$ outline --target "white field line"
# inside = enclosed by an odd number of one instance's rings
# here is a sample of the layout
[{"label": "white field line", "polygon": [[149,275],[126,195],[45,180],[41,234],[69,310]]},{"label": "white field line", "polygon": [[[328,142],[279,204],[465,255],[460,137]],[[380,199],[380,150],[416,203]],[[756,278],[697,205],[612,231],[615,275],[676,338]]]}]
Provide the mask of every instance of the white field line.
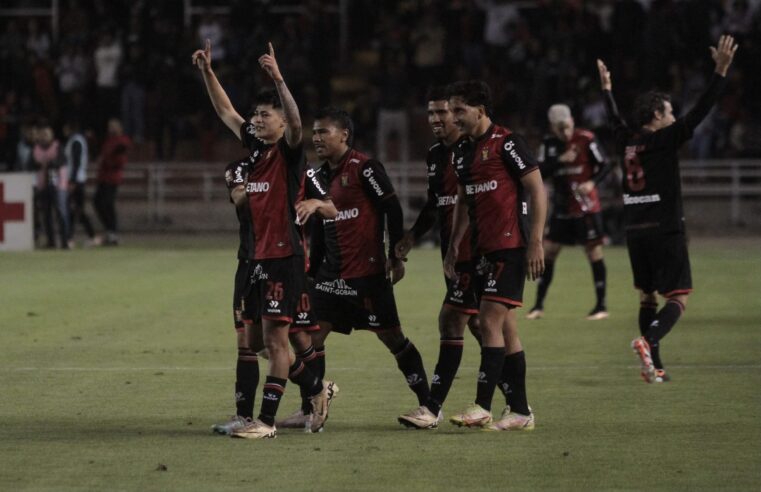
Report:
[{"label": "white field line", "polygon": [[[132,367],[125,367],[0,367],[0,372],[10,373],[19,372],[153,372],[205,372],[228,371],[234,370],[233,366],[222,367],[186,366],[166,366]],[[586,365],[556,365],[536,366],[528,365],[528,371],[570,371],[588,372],[615,369],[626,370],[639,368],[639,365],[598,366]],[[703,370],[761,370],[761,364],[719,364],[703,365],[695,364],[675,365],[668,365],[668,369]],[[378,369],[374,367],[328,367],[329,372],[365,372],[369,371],[398,372],[397,368],[391,367]],[[474,371],[479,369],[475,366],[461,366],[459,370],[468,371]]]}]

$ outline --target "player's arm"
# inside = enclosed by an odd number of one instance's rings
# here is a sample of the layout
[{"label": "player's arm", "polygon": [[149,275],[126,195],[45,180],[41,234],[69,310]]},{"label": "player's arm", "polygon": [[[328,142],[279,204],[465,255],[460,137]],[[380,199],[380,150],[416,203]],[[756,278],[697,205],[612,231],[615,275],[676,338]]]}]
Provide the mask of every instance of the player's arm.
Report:
[{"label": "player's arm", "polygon": [[323,200],[314,198],[310,198],[297,203],[295,207],[297,215],[298,224],[305,224],[311,216],[316,214],[323,218],[332,219],[338,215],[338,211],[333,203],[331,199]]},{"label": "player's arm", "polygon": [[547,153],[547,149],[548,143],[546,139],[540,147],[537,156],[537,161],[540,168],[542,178],[548,178],[555,174],[555,173],[562,164],[558,155],[550,156]]},{"label": "player's arm", "polygon": [[73,187],[76,181],[76,177],[81,167],[83,154],[83,147],[80,141],[75,141],[72,145],[72,165],[70,171],[69,178],[70,188],[74,188]]},{"label": "player's arm", "polygon": [[527,193],[529,198],[530,224],[528,245],[526,254],[527,258],[527,276],[530,280],[534,280],[540,277],[544,270],[544,255],[542,241],[547,211],[547,199],[545,190],[542,182],[540,173],[534,172],[530,172],[521,177],[521,182]]},{"label": "player's arm", "polygon": [[312,220],[310,230],[309,266],[307,274],[308,277],[315,278],[324,259],[326,250],[324,228],[322,220]]},{"label": "player's arm", "polygon": [[303,186],[303,193],[299,193],[298,203],[296,203],[295,208],[297,215],[297,224],[306,224],[309,219],[312,215],[317,214],[323,218],[332,219],[338,215],[338,211],[328,194],[329,185],[319,171],[310,168],[304,173]]},{"label": "player's arm", "polygon": [[593,139],[589,142],[588,149],[588,153],[590,157],[590,162],[594,167],[594,172],[591,179],[579,185],[578,191],[584,195],[587,195],[604,180],[613,168],[612,162],[610,160],[602,150],[597,140]]},{"label": "player's arm", "polygon": [[679,143],[683,142],[690,138],[694,130],[706,117],[717,101],[725,85],[725,78],[738,46],[735,42],[733,37],[728,35],[722,35],[716,47],[710,47],[712,57],[715,63],[715,69],[708,86],[698,99],[695,104],[686,115],[674,124],[677,131],[677,138]]},{"label": "player's arm", "polygon": [[289,147],[293,148],[299,146],[302,141],[302,125],[298,107],[294,99],[283,78],[276,60],[272,43],[268,43],[269,52],[259,58],[259,64],[268,74],[275,84],[282,105],[286,120],[285,138]]},{"label": "player's arm", "polygon": [[630,132],[626,123],[620,114],[615,100],[612,93],[612,86],[611,75],[603,61],[598,58],[597,63],[599,76],[609,123],[613,131],[614,139],[618,146],[623,147],[628,139]]},{"label": "player's arm", "polygon": [[527,277],[532,280],[541,276],[544,270],[544,255],[542,242],[547,210],[547,197],[536,160],[529,150],[525,141],[520,135],[512,134],[505,138],[501,152],[501,156],[506,169],[513,178],[520,181],[529,196],[530,228],[526,255],[527,265]]},{"label": "player's arm", "polygon": [[401,205],[389,178],[382,164],[375,160],[369,160],[364,164],[360,173],[363,189],[385,219],[389,237],[388,252],[386,267],[386,274],[394,284],[404,277],[404,268],[403,261],[396,256],[396,246],[403,236],[403,213]]},{"label": "player's arm", "polygon": [[464,188],[461,184],[458,184],[458,190],[457,199],[454,206],[452,229],[448,247],[443,264],[444,274],[451,279],[456,279],[455,265],[459,254],[459,247],[467,231],[469,224],[469,220]]},{"label": "player's arm", "polygon": [[216,113],[229,129],[239,138],[241,138],[240,129],[245,120],[233,107],[231,101],[222,87],[212,69],[211,60],[211,45],[210,40],[206,39],[205,49],[195,51],[192,56],[193,64],[197,66],[201,72],[209,96]]},{"label": "player's arm", "polygon": [[412,228],[404,234],[400,241],[396,244],[395,251],[397,257],[404,260],[408,254],[415,242],[427,232],[431,229],[436,219],[436,195],[429,189],[427,193],[427,200],[420,212]]}]

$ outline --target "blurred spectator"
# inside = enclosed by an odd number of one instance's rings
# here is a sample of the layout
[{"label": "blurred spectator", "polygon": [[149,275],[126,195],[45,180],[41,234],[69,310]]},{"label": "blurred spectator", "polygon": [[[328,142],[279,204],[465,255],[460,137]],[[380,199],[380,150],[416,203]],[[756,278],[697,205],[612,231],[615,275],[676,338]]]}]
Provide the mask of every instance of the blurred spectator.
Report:
[{"label": "blurred spectator", "polygon": [[98,168],[97,179],[97,187],[94,199],[94,206],[97,214],[105,230],[105,237],[97,239],[97,243],[113,246],[118,245],[119,241],[118,232],[118,224],[116,208],[116,198],[119,185],[123,182],[124,174],[124,168],[127,164],[128,152],[132,145],[131,141],[128,136],[124,134],[121,122],[114,117],[108,120],[108,135],[103,145],[97,161]]},{"label": "blurred spectator", "polygon": [[47,122],[43,122],[38,127],[36,134],[36,141],[32,151],[32,160],[34,168],[37,172],[36,184],[37,188],[37,203],[42,214],[42,220],[48,248],[56,248],[56,232],[53,222],[53,215],[57,217],[58,228],[59,248],[68,249],[68,226],[69,228],[67,199],[68,187],[68,170],[63,158],[60,143],[55,137],[52,126]]},{"label": "blurred spectator", "polygon": [[84,228],[90,245],[94,242],[94,230],[88,215],[85,210],[85,189],[87,177],[87,171],[89,156],[87,141],[80,130],[80,123],[73,118],[63,124],[63,135],[66,139],[63,152],[64,163],[69,173],[69,195],[68,199],[69,225],[68,244],[70,248],[74,246],[74,234],[76,223],[80,222]]},{"label": "blurred spectator", "polygon": [[26,45],[27,50],[31,53],[35,54],[38,58],[47,59],[50,53],[51,43],[49,35],[43,30],[39,26],[37,18],[31,18],[27,26],[28,30]]},{"label": "blurred spectator", "polygon": [[122,59],[122,49],[121,44],[112,31],[108,26],[101,35],[93,56],[94,62],[97,105],[96,129],[105,127],[106,120],[119,114],[119,69]]}]

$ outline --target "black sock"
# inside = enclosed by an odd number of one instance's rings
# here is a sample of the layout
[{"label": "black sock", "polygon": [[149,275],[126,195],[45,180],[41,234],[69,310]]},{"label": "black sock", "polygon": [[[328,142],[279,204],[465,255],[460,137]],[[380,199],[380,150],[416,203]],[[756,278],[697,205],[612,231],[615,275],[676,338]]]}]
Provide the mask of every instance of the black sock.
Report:
[{"label": "black sock", "polygon": [[239,348],[236,369],[235,396],[236,408],[236,414],[241,417],[252,418],[255,398],[256,389],[259,381],[259,373],[258,358],[256,353],[247,348]]},{"label": "black sock", "polygon": [[325,350],[324,346],[319,347],[314,347],[316,358],[316,363],[319,370],[315,372],[321,380],[324,379],[326,371]]},{"label": "black sock", "polygon": [[[639,327],[640,333],[643,337],[647,332],[650,326],[655,319],[657,311],[657,302],[642,301],[640,305],[639,318]],[[651,354],[655,367],[660,369],[662,366],[659,354],[659,347],[656,342],[655,348],[651,346]]]},{"label": "black sock", "polygon": [[291,366],[290,365],[288,379],[296,384],[303,390],[308,398],[318,394],[322,391],[323,387],[322,382],[318,377],[311,372],[301,359],[297,358]]},{"label": "black sock", "polygon": [[410,388],[416,395],[421,406],[426,402],[429,396],[430,392],[424,367],[421,355],[409,339],[405,339],[403,343],[392,352],[397,361],[397,365],[404,375]]},{"label": "black sock", "polygon": [[511,411],[524,415],[529,415],[530,411],[528,407],[525,383],[526,369],[525,352],[521,351],[516,353],[505,356],[502,377],[504,389],[507,403],[510,407]]},{"label": "black sock", "polygon": [[591,263],[596,297],[596,308],[605,309],[606,305],[605,295],[606,297],[606,267],[603,259],[600,259]]},{"label": "black sock", "polygon": [[[302,352],[296,354],[297,359],[301,359],[308,369],[316,376],[320,377],[320,381],[322,379],[319,375],[321,369],[320,366],[320,359],[318,359],[317,354],[313,346],[311,346]],[[300,407],[305,415],[311,413],[311,403],[305,388],[300,386],[300,393],[302,402]]]},{"label": "black sock", "polygon": [[434,373],[431,384],[430,395],[425,405],[434,415],[438,414],[446,398],[458,369],[462,358],[464,338],[460,337],[447,338],[445,337],[440,339],[440,345],[439,358]]},{"label": "black sock", "polygon": [[501,375],[504,362],[504,347],[482,347],[481,352],[481,360],[477,388],[476,403],[486,410],[491,410],[491,406],[494,390]]},{"label": "black sock", "polygon": [[666,336],[678,320],[684,310],[682,303],[674,299],[669,299],[662,309],[657,313],[656,318],[651,324],[644,336],[650,344],[656,343]]},{"label": "black sock", "polygon": [[[657,313],[656,318],[651,324],[644,336],[647,340],[651,350],[651,355],[655,367],[659,369],[663,368],[659,352],[659,343],[661,339],[667,335],[678,320],[684,310],[684,305],[680,302],[674,299],[669,299],[661,310]],[[652,355],[655,350],[655,356]]]},{"label": "black sock", "polygon": [[550,260],[545,260],[545,266],[543,274],[537,281],[537,297],[533,309],[537,309],[542,310],[544,301],[549,287],[552,281],[554,272],[554,261]]},{"label": "black sock", "polygon": [[258,417],[261,421],[270,426],[274,425],[275,419],[280,401],[283,395],[288,380],[267,375],[263,389],[263,396],[260,413]]}]

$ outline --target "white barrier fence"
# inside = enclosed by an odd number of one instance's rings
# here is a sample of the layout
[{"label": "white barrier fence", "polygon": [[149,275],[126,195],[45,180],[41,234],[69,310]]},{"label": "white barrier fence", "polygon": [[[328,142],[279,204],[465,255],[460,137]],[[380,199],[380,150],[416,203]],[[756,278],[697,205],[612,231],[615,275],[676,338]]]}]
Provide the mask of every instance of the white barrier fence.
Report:
[{"label": "white barrier fence", "polygon": [[[235,217],[231,211],[223,176],[224,164],[203,162],[177,163],[146,162],[142,163],[130,163],[125,171],[125,183],[120,187],[118,199],[120,214],[125,230],[160,229],[195,230],[232,229],[236,227]],[[730,223],[736,226],[758,224],[761,230],[761,160],[737,160],[683,161],[681,168],[686,209],[691,224],[701,220],[708,214],[724,224]],[[422,161],[406,163],[391,162],[386,164],[387,171],[396,188],[405,213],[407,226],[411,225],[426,197],[426,167]],[[92,195],[95,186],[91,182],[88,194]]]}]

